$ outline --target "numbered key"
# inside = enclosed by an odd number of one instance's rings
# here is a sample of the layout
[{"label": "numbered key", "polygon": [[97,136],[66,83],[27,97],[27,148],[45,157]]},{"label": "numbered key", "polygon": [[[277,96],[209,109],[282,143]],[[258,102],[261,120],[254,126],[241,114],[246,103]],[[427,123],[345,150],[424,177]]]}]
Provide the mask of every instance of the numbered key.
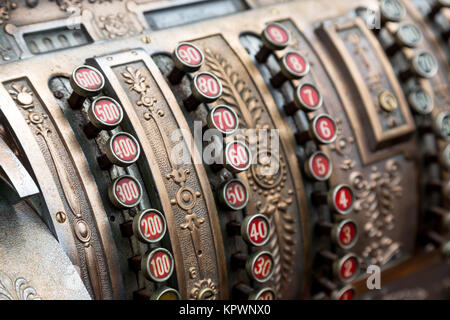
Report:
[{"label": "numbered key", "polygon": [[337,134],[337,126],[334,120],[329,115],[323,114],[315,116],[311,123],[309,130],[301,132],[297,132],[295,136],[298,144],[303,144],[312,139],[314,139],[317,143],[322,144],[328,144],[332,143],[336,140]]},{"label": "numbered key", "polygon": [[187,42],[180,42],[176,47],[172,54],[172,57],[175,65],[171,72],[169,73],[168,77],[169,81],[173,84],[179,84],[186,73],[190,73],[198,71],[204,62],[204,55],[201,49],[195,45],[191,43]]},{"label": "numbered key", "polygon": [[328,203],[331,209],[335,211],[340,214],[344,215],[350,213],[353,207],[354,201],[354,194],[352,189],[350,186],[343,184],[336,186],[329,191]]},{"label": "numbered key", "polygon": [[272,276],[274,272],[274,261],[273,257],[271,253],[267,251],[261,251],[255,253],[249,257],[246,263],[246,268],[247,272],[252,279],[258,282],[262,283],[268,281]]},{"label": "numbered key", "polygon": [[240,210],[246,207],[248,200],[249,196],[248,189],[242,181],[238,179],[233,179],[224,183],[219,189],[219,201],[223,206],[232,210]]},{"label": "numbered key", "polygon": [[359,274],[359,262],[357,256],[351,253],[348,253],[341,257],[334,253],[326,250],[319,251],[319,260],[331,266],[332,266],[333,276],[341,282],[346,283],[353,281]]},{"label": "numbered key", "polygon": [[240,141],[232,141],[227,144],[225,148],[223,161],[224,163],[224,167],[230,171],[230,172],[235,173],[246,171],[250,167],[252,160],[252,156],[250,150],[246,144]]},{"label": "numbered key", "polygon": [[207,118],[207,125],[209,129],[214,129],[219,131],[223,135],[230,135],[234,133],[237,129],[239,125],[239,119],[235,111],[231,107],[224,105],[218,105],[209,111]]},{"label": "numbered key", "polygon": [[439,138],[447,140],[450,138],[450,112],[446,111],[439,113],[437,117],[435,119],[433,124],[433,128],[435,133]]},{"label": "numbered key", "polygon": [[269,239],[271,228],[269,219],[265,215],[259,214],[255,214],[253,215],[248,215],[243,221],[241,227],[241,234],[244,240],[249,244],[253,246],[259,247],[265,245]]},{"label": "numbered key", "polygon": [[155,209],[147,209],[135,215],[133,219],[133,232],[136,237],[140,241],[144,243],[155,243],[161,240],[164,236],[166,232],[167,226],[166,221],[162,213]]},{"label": "numbered key", "polygon": [[298,79],[302,78],[309,73],[310,67],[309,63],[305,57],[301,54],[294,51],[290,51],[284,55],[280,62],[280,71],[272,77],[270,81],[273,87],[278,88],[282,86],[282,84],[288,80]]},{"label": "numbered key", "polygon": [[167,250],[163,248],[157,248],[153,250],[148,252],[142,257],[141,264],[141,270],[144,276],[149,280],[156,282],[163,282],[169,279],[173,273],[174,267],[174,262],[172,254]]},{"label": "numbered key", "polygon": [[126,167],[132,164],[137,161],[140,155],[140,146],[137,140],[130,134],[123,132],[119,132],[112,136],[108,141],[106,146],[106,150],[105,154],[98,158],[98,162],[101,169],[105,170],[110,168],[113,164],[122,167]]},{"label": "numbered key", "polygon": [[345,219],[336,223],[332,223],[328,221],[323,221],[318,223],[316,227],[316,233],[323,236],[323,235],[331,237],[332,242],[340,248],[346,250],[352,248],[356,244],[358,237],[358,229],[356,224],[353,220],[349,219]]},{"label": "numbered key", "polygon": [[386,49],[386,53],[391,56],[395,55],[398,51],[404,48],[414,48],[418,45],[422,38],[422,33],[418,27],[410,23],[402,23],[398,28],[394,34],[394,38],[395,42],[390,46]]},{"label": "numbered key", "polygon": [[419,88],[410,93],[408,97],[409,104],[411,108],[415,113],[425,115],[429,114],[433,111],[434,105],[433,101],[430,95],[424,90],[420,88]]},{"label": "numbered key", "polygon": [[271,23],[266,26],[261,35],[261,38],[263,42],[263,45],[255,57],[257,61],[261,63],[265,63],[272,51],[276,51],[285,49],[288,45],[290,41],[290,36],[289,32],[285,27],[280,24],[276,23]]},{"label": "numbered key", "polygon": [[353,300],[355,296],[355,290],[351,285],[347,285],[340,289],[336,290],[331,293],[331,299],[334,300]]},{"label": "numbered key", "polygon": [[358,229],[356,223],[350,219],[346,219],[334,225],[331,234],[332,241],[342,249],[349,249],[353,247],[356,243],[358,238]]},{"label": "numbered key", "polygon": [[399,22],[405,17],[406,13],[405,7],[403,5],[399,0],[381,0],[380,3],[380,10],[381,22],[383,26],[386,22]]},{"label": "numbered key", "polygon": [[232,294],[233,300],[276,300],[276,295],[273,289],[269,287],[264,287],[260,289],[256,290],[244,283],[240,282],[233,286],[232,290]]},{"label": "numbered key", "polygon": [[93,67],[85,65],[83,65],[76,68],[73,72],[70,78],[70,84],[73,90],[71,95],[68,100],[69,106],[73,109],[80,109],[84,102],[87,97],[92,97],[99,94],[105,85],[105,81],[103,76],[100,71]]},{"label": "numbered key", "polygon": [[429,79],[435,76],[438,70],[437,62],[435,58],[431,53],[425,51],[419,50],[421,51],[416,52],[411,61],[409,69],[400,73],[399,77],[404,81],[408,81],[411,77],[418,77],[422,78]]},{"label": "numbered key", "polygon": [[191,89],[192,93],[184,102],[184,106],[188,111],[192,111],[198,108],[201,103],[211,103],[217,100],[221,96],[222,92],[222,85],[220,81],[214,74],[207,72],[201,72],[196,75],[191,83]]},{"label": "numbered key", "polygon": [[268,287],[266,287],[257,291],[249,296],[248,300],[276,300],[276,296],[275,292],[272,288]]},{"label": "numbered key", "polygon": [[354,195],[352,190],[350,186],[344,184],[340,184],[332,188],[328,193],[320,191],[315,191],[311,193],[311,197],[313,204],[317,206],[326,204],[334,211],[338,213],[343,215],[348,214],[352,210],[354,199]]},{"label": "numbered key", "polygon": [[112,98],[103,96],[95,99],[88,110],[88,114],[89,122],[84,128],[84,132],[89,139],[95,138],[99,134],[101,130],[111,130],[115,128],[120,124],[123,119],[123,110],[120,104]]},{"label": "numbered key", "polygon": [[330,295],[330,299],[335,300],[352,300],[355,296],[355,290],[353,286],[348,284],[343,286],[344,287],[340,287],[335,283],[324,277],[321,277],[316,279],[317,283],[326,293]]},{"label": "numbered key", "polygon": [[110,200],[117,208],[122,209],[127,209],[135,207],[139,204],[142,198],[142,187],[138,180],[132,176],[128,175],[124,175],[126,176],[121,176],[115,179],[108,189],[108,193]]},{"label": "numbered key", "polygon": [[357,256],[352,253],[349,253],[334,261],[333,266],[333,270],[334,276],[342,282],[347,283],[351,282],[357,278],[359,274],[360,268],[359,262]]},{"label": "numbered key", "polygon": [[287,115],[291,115],[299,110],[303,110],[305,112],[310,112],[317,111],[322,106],[323,100],[322,96],[320,92],[315,85],[308,83],[304,83],[297,87],[294,93],[294,100],[287,104],[286,104],[284,108]]},{"label": "numbered key", "polygon": [[444,169],[444,170],[449,171],[450,171],[450,144],[448,144],[444,149],[441,154],[440,158],[440,162]]},{"label": "numbered key", "polygon": [[314,180],[321,181],[325,181],[329,179],[332,173],[333,168],[331,160],[324,152],[318,151],[309,157],[305,162],[305,171],[308,176],[309,177]]}]

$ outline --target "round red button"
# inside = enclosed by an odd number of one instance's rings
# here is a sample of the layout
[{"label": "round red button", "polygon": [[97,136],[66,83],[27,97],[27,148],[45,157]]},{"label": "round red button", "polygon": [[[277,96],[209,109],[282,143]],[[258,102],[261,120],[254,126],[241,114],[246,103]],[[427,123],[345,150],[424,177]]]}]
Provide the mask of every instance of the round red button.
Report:
[{"label": "round red button", "polygon": [[232,179],[224,184],[221,189],[219,197],[222,203],[232,210],[240,210],[244,208],[247,204],[248,200],[248,191],[246,186],[238,179]]},{"label": "round red button", "polygon": [[335,141],[336,137],[336,124],[334,120],[329,116],[325,114],[322,114],[315,117],[312,124],[313,133],[315,138],[320,142],[325,144],[329,144]]},{"label": "round red button", "polygon": [[112,162],[118,165],[128,165],[134,163],[138,158],[140,154],[140,147],[136,139],[131,135],[127,133],[121,132],[111,137],[110,142],[110,149],[111,153],[115,159],[115,163],[113,160]]},{"label": "round red button", "polygon": [[203,52],[196,46],[194,44],[186,42],[181,42],[176,48],[174,52],[177,60],[183,64],[184,66],[188,68],[187,72],[194,71],[203,64],[204,58]]},{"label": "round red button", "polygon": [[347,214],[351,211],[353,206],[354,198],[353,192],[350,186],[346,185],[339,185],[330,190],[329,205],[337,212],[341,214]]},{"label": "round red button", "polygon": [[142,188],[138,180],[131,176],[127,175],[125,176],[120,176],[113,182],[108,191],[110,199],[115,206],[122,209],[132,208],[138,205],[142,198]]},{"label": "round red button", "polygon": [[298,79],[304,76],[308,73],[310,68],[309,63],[304,56],[297,52],[288,52],[283,58],[282,63],[282,67],[285,73],[288,78]]},{"label": "round red button", "polygon": [[334,262],[333,270],[335,275],[340,281],[345,282],[349,282],[353,280],[358,276],[359,272],[359,263],[357,258],[353,253],[348,253],[343,257]]},{"label": "round red button", "polygon": [[263,39],[267,41],[270,45],[275,47],[275,49],[281,49],[285,48],[288,44],[290,40],[290,36],[289,33],[286,28],[281,25],[277,23],[270,23],[265,29],[263,33]]},{"label": "round red button", "polygon": [[230,171],[235,172],[239,172],[247,170],[250,166],[252,157],[249,148],[242,142],[238,141],[234,141],[227,144],[225,150],[225,165]]},{"label": "round red button", "polygon": [[118,126],[121,122],[123,118],[123,112],[122,108],[118,102],[113,99],[109,97],[99,97],[92,102],[91,107],[88,111],[88,115],[91,122],[94,126],[100,129],[112,129]]},{"label": "round red button", "polygon": [[320,181],[324,181],[328,179],[331,175],[332,171],[332,164],[330,158],[324,153],[320,151],[316,152],[309,158],[305,164],[305,170],[309,177],[316,180]]},{"label": "round red button", "polygon": [[349,219],[345,219],[338,224],[333,228],[332,233],[333,242],[343,249],[349,249],[354,246],[357,241],[358,236],[357,227],[356,223]]},{"label": "round red button", "polygon": [[316,86],[306,83],[301,85],[297,88],[296,93],[294,97],[296,105],[300,108],[306,112],[316,111],[322,106],[323,100],[322,96]]},{"label": "round red button", "polygon": [[[104,79],[102,74],[95,68],[88,66],[84,65],[77,68],[73,71],[72,78],[73,83],[75,84],[78,89],[83,90],[89,92],[95,93],[99,91],[103,88],[104,84]],[[77,93],[82,95],[82,93],[77,92]]]},{"label": "round red button", "polygon": [[250,295],[249,298],[249,300],[275,300],[276,298],[276,296],[274,291],[272,288],[266,287],[267,288],[263,288],[255,293]]},{"label": "round red button", "polygon": [[267,251],[263,251],[253,254],[247,261],[246,268],[249,275],[255,280],[259,282],[265,282],[269,280],[273,274],[274,270],[274,261],[273,257],[271,253]]},{"label": "round red button", "polygon": [[242,227],[241,233],[245,241],[254,246],[262,246],[266,244],[269,239],[271,229],[270,226],[270,222],[267,217],[261,214],[255,214],[246,217],[242,223]]},{"label": "round red button", "polygon": [[134,217],[133,222],[133,229],[134,233],[141,242],[148,243],[154,243],[160,241],[164,236],[167,228],[165,219],[162,213],[155,209],[148,209],[141,212]]},{"label": "round red button", "polygon": [[152,280],[156,282],[162,282],[167,280],[172,275],[174,268],[173,257],[171,253],[167,250],[163,248],[157,248],[150,252],[147,252],[142,259],[142,264],[141,268],[145,277],[149,280]]},{"label": "round red button", "polygon": [[334,300],[353,300],[353,299],[355,295],[355,290],[352,286],[348,285],[347,285],[338,290],[332,292],[331,297]]}]

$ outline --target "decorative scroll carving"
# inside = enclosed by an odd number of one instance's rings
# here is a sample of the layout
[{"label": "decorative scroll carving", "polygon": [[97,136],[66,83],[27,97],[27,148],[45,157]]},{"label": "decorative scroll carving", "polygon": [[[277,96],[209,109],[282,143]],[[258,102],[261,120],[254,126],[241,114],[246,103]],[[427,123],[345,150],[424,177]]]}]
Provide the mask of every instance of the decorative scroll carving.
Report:
[{"label": "decorative scroll carving", "polygon": [[354,212],[365,216],[365,224],[362,229],[368,237],[372,239],[371,243],[363,251],[362,256],[367,259],[368,263],[385,265],[400,249],[400,245],[387,236],[386,232],[392,230],[396,227],[395,222],[394,205],[395,201],[402,197],[403,189],[400,184],[402,176],[398,161],[390,160],[386,163],[384,172],[380,172],[376,166],[372,166],[372,172],[366,180],[361,172],[353,172],[350,176],[350,181],[356,196],[356,200],[354,208]]},{"label": "decorative scroll carving", "polygon": [[[291,279],[295,241],[293,236],[296,232],[293,218],[288,210],[293,201],[292,196],[294,192],[291,188],[286,190],[285,183],[287,179],[286,165],[283,155],[276,155],[270,150],[263,150],[270,157],[270,161],[265,161],[261,157],[257,157],[257,163],[253,164],[247,175],[251,187],[254,193],[258,195],[256,205],[258,212],[269,217],[273,228],[270,235],[269,248],[274,257],[274,285],[278,297],[283,297],[283,289],[289,286]],[[205,52],[206,64],[210,69],[222,82],[223,92],[221,99],[226,104],[232,107],[239,116],[241,128],[271,129],[273,125],[262,116],[266,111],[262,104],[247,85],[240,75],[224,57],[206,47]],[[273,164],[274,160],[279,163],[279,170],[272,175],[264,176],[260,174],[265,166]],[[250,148],[254,149],[253,141],[250,141]],[[246,111],[251,117],[245,116]]]},{"label": "decorative scroll carving", "polygon": [[[194,211],[202,194],[198,191],[187,185],[186,181],[190,173],[189,169],[180,167],[174,163],[171,158],[171,152],[172,148],[168,137],[163,129],[159,119],[165,117],[165,112],[157,107],[157,99],[152,96],[148,79],[143,74],[141,70],[132,68],[127,66],[126,71],[121,74],[130,91],[134,91],[140,95],[139,100],[135,104],[143,107],[147,110],[142,115],[146,121],[152,121],[160,136],[165,150],[170,168],[170,172],[166,175],[166,179],[173,182],[178,188],[175,197],[171,200],[171,204],[177,206],[185,212],[184,221],[180,226],[180,230],[188,230],[190,234],[191,239],[197,259],[201,259],[203,251],[201,240],[201,226],[205,223],[205,219],[199,217]],[[196,278],[198,274],[196,269],[192,267],[188,270],[191,278]],[[200,280],[199,283],[214,283],[209,279],[207,280]],[[214,288],[214,297],[215,299],[218,291]],[[199,275],[202,274],[200,265]]]},{"label": "decorative scroll carving", "polygon": [[52,140],[53,131],[48,124],[48,115],[35,111],[36,102],[33,96],[33,92],[25,85],[21,85],[18,83],[12,83],[8,91],[19,107],[25,111],[25,118],[30,127],[34,128],[36,136],[42,137],[56,171],[64,195],[71,212],[74,216],[73,226],[74,232],[78,240],[83,244],[89,278],[96,298],[101,299],[103,295],[100,279],[101,275],[95,251],[91,241],[91,237],[92,233],[91,228],[84,218],[79,196],[76,188],[64,163],[60,158],[59,153]]},{"label": "decorative scroll carving", "polygon": [[150,87],[145,76],[143,76],[141,71],[132,69],[131,67],[127,67],[125,72],[122,75],[126,83],[130,85],[129,90],[133,90],[140,94],[140,99],[136,105],[144,106],[148,111],[143,114],[144,119],[148,121],[153,120],[163,141],[166,152],[169,156],[168,158],[172,169],[171,173],[166,176],[167,179],[172,181],[180,187],[176,195],[176,198],[171,200],[173,205],[178,205],[182,210],[186,211],[185,223],[181,225],[181,229],[190,231],[192,241],[197,253],[202,252],[200,241],[200,225],[204,222],[204,218],[200,218],[191,210],[196,206],[198,197],[202,194],[185,185],[187,176],[190,172],[189,169],[176,168],[176,165],[173,164],[170,157],[171,151],[171,147],[168,142],[168,138],[161,129],[158,117],[163,117],[165,113],[161,110],[155,110],[156,99],[151,96]]},{"label": "decorative scroll carving", "polygon": [[217,294],[218,293],[216,285],[211,279],[205,279],[199,281],[195,283],[194,288],[191,290],[190,297],[191,300],[196,300],[200,298],[203,300],[204,299],[212,300],[216,300]]},{"label": "decorative scroll carving", "polygon": [[34,287],[31,286],[25,278],[21,277],[17,278],[14,280],[4,273],[0,271],[0,300],[41,300]]},{"label": "decorative scroll carving", "polygon": [[122,37],[128,35],[134,34],[135,31],[133,25],[126,15],[122,13],[118,13],[116,14],[111,14],[103,16],[103,15],[98,17],[97,25],[102,31],[107,38],[112,39],[119,37]]},{"label": "decorative scroll carving", "polygon": [[339,156],[344,157],[340,164],[340,168],[343,170],[350,170],[354,168],[356,163],[349,155],[351,151],[352,146],[354,143],[354,139],[352,136],[348,136],[344,135],[342,127],[342,119],[336,119],[337,127],[337,138],[334,143],[330,146],[331,150],[335,151]]}]

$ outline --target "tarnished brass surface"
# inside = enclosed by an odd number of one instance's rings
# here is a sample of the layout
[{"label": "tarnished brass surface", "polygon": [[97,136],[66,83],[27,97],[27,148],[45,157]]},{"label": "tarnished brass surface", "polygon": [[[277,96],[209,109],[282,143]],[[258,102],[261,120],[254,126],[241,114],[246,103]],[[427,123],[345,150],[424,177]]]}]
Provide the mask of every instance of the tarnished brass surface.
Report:
[{"label": "tarnished brass surface", "polygon": [[[416,24],[424,36],[416,48],[400,48],[400,54],[394,56],[385,52],[398,25],[387,21],[378,35],[358,13],[361,8],[377,9],[379,0],[309,0],[287,1],[261,0],[233,1],[66,0],[44,1],[7,0],[0,2],[0,249],[9,259],[0,262],[0,283],[25,282],[32,294],[10,293],[9,299],[115,299],[150,298],[162,286],[145,278],[140,260],[153,248],[163,247],[173,254],[175,270],[172,276],[161,284],[177,289],[183,299],[233,299],[239,283],[256,290],[270,286],[279,299],[328,298],[333,290],[319,285],[327,277],[338,291],[343,285],[333,274],[333,268],[318,258],[325,249],[340,257],[349,252],[355,253],[361,266],[360,276],[354,282],[358,299],[445,298],[449,288],[426,287],[427,272],[445,275],[448,265],[448,227],[450,203],[450,165],[446,168],[441,156],[450,141],[433,132],[433,124],[442,112],[450,112],[450,74],[448,42],[441,37],[440,26],[426,18],[421,5],[429,0],[400,0],[407,10],[403,21]],[[235,174],[226,169],[217,170],[203,162],[178,164],[171,154],[181,146],[172,139],[173,132],[182,128],[182,144],[191,160],[201,159],[201,148],[191,143],[196,134],[194,120],[205,125],[208,109],[221,104],[229,105],[237,114],[241,129],[278,129],[280,140],[279,154],[269,149],[270,162],[280,164],[277,173],[267,176],[260,174],[266,163],[253,163],[247,171]],[[71,109],[68,99],[72,92],[69,80],[73,70],[84,63],[99,69],[107,81],[102,93],[116,99],[124,109],[124,121],[111,132],[103,131],[94,139],[87,139],[82,129],[89,120],[86,110],[92,100],[88,97],[80,111]],[[185,41],[195,44],[205,55],[200,71],[212,72],[222,82],[222,96],[213,103],[202,104],[193,112],[187,109],[183,101],[191,95],[192,73],[175,86],[169,80],[174,63],[171,54],[178,43]],[[120,130],[135,136],[142,150],[138,162],[126,168],[101,169],[96,159],[106,152],[106,141]],[[127,232],[137,212],[149,208],[161,210],[167,223],[167,234],[156,244],[143,243]],[[143,199],[136,208],[120,210],[109,201],[108,188],[114,179],[125,174],[133,175],[143,186]],[[231,223],[241,224],[247,216],[259,213],[268,217],[273,228],[266,245],[254,248],[229,231]],[[287,81],[278,89],[269,80],[281,70],[278,62],[288,50],[297,50],[309,61],[310,71],[304,78]],[[272,53],[266,62],[260,64],[255,57],[263,44],[259,36],[267,24],[275,21],[288,30],[291,38],[286,49]],[[295,87],[305,83],[314,84],[324,97],[321,109],[307,113],[300,111],[288,116],[285,105],[292,101]],[[336,141],[322,146],[312,140],[300,144],[299,135],[310,128],[311,119],[325,112],[337,123]],[[333,244],[330,233],[319,234],[319,225],[336,224],[346,218],[356,221],[359,235],[356,245],[346,251]],[[250,194],[245,209],[233,211],[223,207],[217,194],[222,183],[234,177],[244,182]],[[264,250],[272,254],[274,274],[266,283],[257,283],[236,260]],[[429,79],[404,80],[404,71],[419,49],[432,53],[438,64],[437,74]],[[344,216],[334,212],[329,204],[314,200],[341,184],[349,185],[355,195],[353,210]],[[330,157],[333,169],[330,179],[324,182],[313,181],[304,170],[304,162],[318,149]],[[43,242],[33,251],[28,237],[23,239],[26,251],[17,250],[12,239],[2,237],[2,230],[12,230],[12,235],[20,239],[19,225],[30,224]],[[429,94],[435,107],[430,115],[416,114],[410,106],[409,93],[419,86]],[[374,294],[364,285],[368,265],[379,266],[391,286],[380,294]],[[49,265],[52,260],[54,277],[47,277],[41,268],[33,273],[32,264]],[[431,214],[437,211],[448,215],[440,221]],[[413,291],[416,272],[419,290]],[[28,251],[33,259],[23,262]]]}]

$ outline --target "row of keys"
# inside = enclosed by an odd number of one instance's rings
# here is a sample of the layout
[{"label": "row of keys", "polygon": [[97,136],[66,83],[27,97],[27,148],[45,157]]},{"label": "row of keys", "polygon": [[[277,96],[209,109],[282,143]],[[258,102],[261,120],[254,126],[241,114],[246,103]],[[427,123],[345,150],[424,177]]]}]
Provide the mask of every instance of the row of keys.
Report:
[{"label": "row of keys", "polygon": [[[331,144],[337,139],[337,128],[336,123],[332,117],[326,114],[319,114],[313,118],[307,131],[296,133],[296,139],[299,144],[303,144],[310,140],[314,140],[317,144]],[[358,238],[357,225],[352,219],[345,219],[336,223],[327,222],[319,223],[316,230],[318,234],[330,236],[333,243],[342,249],[347,250],[354,246]],[[280,71],[270,79],[272,87],[279,88],[287,80],[300,79],[310,72],[310,65],[303,55],[294,51],[288,51],[280,60]],[[306,113],[316,111],[321,108],[323,101],[322,95],[315,85],[308,83],[303,83],[295,88],[293,101],[286,103],[284,110],[287,115],[294,115],[299,109]],[[319,253],[320,261],[330,264],[335,278],[342,283],[348,283],[354,280],[359,274],[359,260],[353,253],[346,253],[342,257],[328,251],[323,251]],[[332,210],[342,215],[346,215],[353,209],[354,195],[352,189],[346,185],[337,185],[327,194],[315,192],[312,196],[313,204],[328,204]],[[257,62],[264,63],[272,50],[281,50],[287,47],[290,37],[289,32],[280,24],[273,23],[268,25],[262,34],[263,45],[256,57]],[[333,169],[331,160],[323,151],[315,151],[304,163],[305,172],[310,179],[317,181],[325,181],[329,179]],[[354,295],[354,290],[350,285],[339,288],[333,283],[328,283],[330,297],[334,299],[352,299]]]},{"label": "row of keys", "polygon": [[[189,111],[195,111],[201,103],[211,103],[217,100],[222,94],[222,85],[220,81],[214,74],[207,72],[198,72],[193,78],[191,82],[191,95],[183,101],[184,108]],[[182,78],[185,74],[199,70],[204,60],[204,55],[201,49],[189,42],[181,42],[175,49],[172,55],[175,65],[167,77],[172,84],[179,84]],[[224,152],[223,165],[216,165],[212,166],[213,170],[218,171],[224,167],[233,173],[237,173],[247,170],[251,164],[251,153],[246,144],[240,141],[233,141],[225,145]],[[218,105],[209,111],[207,117],[207,126],[211,129],[215,129],[222,135],[231,135],[238,129],[239,121],[238,116],[232,108],[226,105]]]},{"label": "row of keys", "polygon": [[[83,130],[88,138],[95,138],[103,130],[111,130],[119,126],[123,119],[125,113],[119,103],[110,97],[101,96],[93,100],[88,110],[89,121]],[[122,234],[127,237],[136,236],[139,241],[149,244],[158,242],[166,235],[167,225],[164,215],[156,209],[146,209],[136,214],[132,222],[128,222],[121,225]],[[126,167],[136,162],[140,154],[140,146],[136,138],[127,132],[118,132],[108,139],[105,154],[98,158],[99,167],[104,170],[109,169],[113,164],[122,167]],[[71,109],[80,109],[83,105],[86,98],[98,95],[102,90],[105,84],[104,76],[94,67],[84,65],[75,69],[71,76],[70,81],[73,91],[68,101]],[[141,270],[144,276],[149,280],[160,282],[166,281],[172,274],[174,269],[174,260],[172,255],[167,249],[157,248],[146,252],[144,256],[137,256],[130,259],[130,266],[136,271]],[[108,189],[108,194],[112,203],[119,209],[130,209],[138,206],[143,196],[143,190],[139,181],[131,175],[123,175],[116,178]],[[152,298],[157,299],[165,299],[170,298],[181,299],[177,290],[165,287],[153,293]]]},{"label": "row of keys", "polygon": [[[388,55],[392,55],[404,48],[415,48],[423,38],[421,31],[417,27],[410,23],[405,22],[398,24],[406,15],[406,11],[402,3],[397,0],[382,0],[380,6],[380,11],[385,21],[390,21],[392,25],[386,28],[393,34],[395,41],[394,45],[388,47],[386,51]],[[407,82],[411,77],[429,78],[434,77],[438,70],[437,60],[428,52],[421,50],[417,50],[412,56],[409,70],[400,73],[400,79]],[[434,107],[433,100],[429,93],[419,87],[408,93],[408,101],[411,108],[417,115],[428,115],[432,113]],[[450,114],[447,110],[437,114],[433,121],[432,125],[419,126],[419,133],[428,133],[433,131],[438,139],[448,140],[450,136]],[[438,207],[430,207],[426,213],[426,217],[436,222],[442,232],[448,232],[450,224],[450,212],[446,209]],[[432,243],[440,249],[445,258],[450,256],[450,241],[446,240],[444,236],[433,230],[428,230],[422,237],[426,243]],[[448,145],[442,150],[440,155],[434,155],[426,154],[424,159],[427,163],[439,161],[444,170],[450,170],[450,145]],[[426,189],[429,193],[433,191],[443,192],[445,197],[450,198],[450,182],[434,181],[429,181],[426,185]],[[437,0],[433,2],[432,8],[428,14],[428,18],[433,19],[439,13],[441,9],[450,7],[450,1],[446,0]]]},{"label": "row of keys", "polygon": [[[395,54],[404,48],[414,48],[419,44],[423,37],[422,33],[418,27],[408,22],[399,23],[406,16],[406,10],[403,4],[397,0],[381,0],[380,5],[381,25],[381,29],[373,29],[374,33],[378,34],[384,28],[388,30],[392,35],[394,39],[394,43],[386,49],[386,53],[391,56]],[[427,78],[428,79],[434,77],[438,70],[438,65],[436,59],[431,53],[422,50],[418,50],[413,56],[410,61],[410,65],[408,69],[401,72],[399,76],[402,80],[406,81],[413,77]]]},{"label": "row of keys", "polygon": [[[88,138],[93,138],[97,136],[101,130],[111,130],[119,126],[123,118],[123,110],[119,103],[110,97],[102,96],[95,99],[91,104],[88,110],[88,115],[90,122],[84,127],[84,131]],[[86,98],[98,95],[102,90],[105,84],[104,76],[95,68],[90,66],[82,65],[74,70],[70,78],[70,84],[73,90],[71,95],[68,100],[69,106],[75,110],[80,109],[83,105]],[[140,146],[137,140],[130,134],[123,132],[119,132],[112,136],[107,143],[106,153],[98,159],[99,164],[102,169],[108,169],[114,164],[122,167],[126,167],[136,162],[140,154]]]},{"label": "row of keys", "polygon": [[[247,215],[243,222],[231,221],[227,224],[227,232],[229,236],[240,236],[251,246],[259,247],[266,244],[271,233],[271,227],[269,219],[265,216],[260,214]],[[222,86],[220,81],[214,74],[207,72],[200,72],[195,74],[191,82],[191,95],[183,101],[184,108],[188,111],[195,111],[201,103],[211,103],[217,100],[222,94]],[[193,44],[187,42],[183,42],[177,45],[172,55],[175,66],[169,74],[168,79],[173,86],[179,84],[187,73],[198,71],[203,63],[204,55],[201,49]],[[256,253],[250,257],[236,252],[232,257],[232,266],[236,268],[245,268],[250,277],[259,282],[266,282],[273,273],[273,258],[270,253],[263,251]],[[243,172],[249,168],[252,162],[252,155],[247,145],[241,141],[232,141],[225,144],[223,156],[223,164],[213,164],[210,168],[214,171],[219,171],[224,167],[232,173]],[[214,129],[222,136],[227,136],[235,133],[239,125],[239,119],[234,109],[226,105],[217,105],[209,110],[206,120],[206,129]],[[240,179],[232,179],[223,183],[218,190],[218,200],[221,205],[230,210],[241,210],[246,207],[249,197],[249,193],[245,184]],[[240,293],[239,297],[245,299],[271,300],[275,299],[275,293],[272,288],[265,287],[256,291],[247,285],[242,283],[236,285],[234,291]]]}]

